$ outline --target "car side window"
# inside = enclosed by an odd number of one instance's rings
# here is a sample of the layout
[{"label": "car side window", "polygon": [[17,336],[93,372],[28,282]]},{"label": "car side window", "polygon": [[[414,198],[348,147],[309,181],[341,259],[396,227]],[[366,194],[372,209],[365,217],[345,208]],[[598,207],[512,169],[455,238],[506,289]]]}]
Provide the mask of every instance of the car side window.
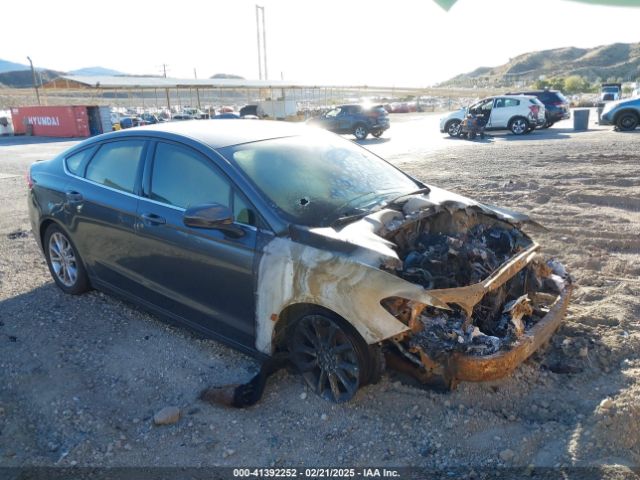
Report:
[{"label": "car side window", "polygon": [[149,196],[152,200],[178,207],[183,208],[209,203],[217,203],[227,207],[231,207],[231,187],[228,181],[218,172],[214,168],[206,157],[188,148],[166,143],[159,142],[156,147],[151,177],[151,185]]},{"label": "car side window", "polygon": [[88,164],[86,171],[85,178],[108,187],[130,193],[134,192],[135,184],[142,158],[145,142],[142,140],[125,140],[105,143],[99,149]]},{"label": "car side window", "polygon": [[520,101],[516,99],[505,99],[505,107],[514,107],[519,105],[520,103]]},{"label": "car side window", "polygon": [[495,108],[503,108],[505,105],[505,99],[501,98],[497,98],[499,99],[496,99]]},{"label": "car side window", "polygon": [[95,146],[91,148],[88,148],[74,154],[66,158],[65,161],[67,169],[72,174],[82,176],[82,167],[91,156],[95,150]]},{"label": "car side window", "polygon": [[254,210],[242,196],[234,191],[230,183],[207,158],[191,149],[173,144],[158,142],[155,152],[151,176],[151,183],[149,198],[155,201],[178,207],[183,208],[209,203],[217,203],[232,209],[236,222],[248,225],[257,225],[257,216]]}]

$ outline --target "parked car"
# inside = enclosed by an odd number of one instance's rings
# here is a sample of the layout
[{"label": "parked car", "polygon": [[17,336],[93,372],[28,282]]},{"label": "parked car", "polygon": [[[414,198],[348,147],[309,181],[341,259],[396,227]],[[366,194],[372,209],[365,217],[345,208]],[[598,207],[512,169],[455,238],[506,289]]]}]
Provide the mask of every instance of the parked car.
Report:
[{"label": "parked car", "polygon": [[343,105],[336,107],[319,117],[311,119],[308,123],[319,126],[335,133],[344,134],[352,134],[359,140],[365,139],[370,132],[376,138],[381,136],[390,126],[389,117],[387,112],[382,105],[366,106],[354,104],[355,105]]},{"label": "parked car", "polygon": [[171,120],[179,121],[188,120],[194,120],[198,118],[190,114],[180,113],[176,113],[178,114],[174,114],[171,118]]},{"label": "parked car", "polygon": [[545,125],[545,107],[536,97],[524,95],[503,95],[483,99],[467,108],[462,108],[441,118],[440,123],[440,133],[447,133],[453,137],[460,136],[460,129],[461,121],[470,113],[477,117],[483,118],[485,125],[485,130],[502,130],[507,129],[516,135],[529,133],[536,128]]},{"label": "parked car", "polygon": [[634,99],[619,100],[606,103],[602,112],[599,122],[602,125],[614,125],[617,130],[626,131],[635,130],[640,122],[640,98],[632,98]]},{"label": "parked car", "polygon": [[144,120],[139,117],[135,116],[126,116],[120,118],[119,123],[121,129],[126,129],[141,126],[147,124]]},{"label": "parked car", "polygon": [[210,118],[215,119],[239,119],[241,118],[239,114],[234,112],[224,112],[215,115]]},{"label": "parked car", "polygon": [[196,122],[172,122],[104,134],[84,141],[48,161],[35,162],[27,172],[29,219],[56,285],[67,294],[80,294],[92,287],[122,297],[153,312],[264,359],[284,351],[314,392],[339,403],[351,399],[360,386],[378,380],[383,368],[383,355],[425,381],[440,376],[451,386],[462,380],[479,381],[504,377],[548,340],[560,323],[571,292],[571,280],[557,261],[543,261],[538,245],[519,227],[530,221],[526,215],[477,202],[418,181],[353,142],[319,129],[273,121],[207,120]]},{"label": "parked car", "polygon": [[143,121],[144,119],[145,124],[155,124],[160,122],[161,121],[155,114],[151,114],[151,113],[146,112],[142,114],[141,113],[140,117]]},{"label": "parked car", "polygon": [[257,109],[258,105],[246,105],[241,108],[240,107],[239,113],[241,117],[244,117],[248,115],[256,116],[257,117],[258,116]]},{"label": "parked car", "polygon": [[525,91],[509,93],[506,95],[529,95],[537,97],[545,106],[545,119],[546,121],[542,128],[548,128],[558,121],[570,118],[570,104],[568,99],[560,91],[554,90],[532,90],[530,91]]}]

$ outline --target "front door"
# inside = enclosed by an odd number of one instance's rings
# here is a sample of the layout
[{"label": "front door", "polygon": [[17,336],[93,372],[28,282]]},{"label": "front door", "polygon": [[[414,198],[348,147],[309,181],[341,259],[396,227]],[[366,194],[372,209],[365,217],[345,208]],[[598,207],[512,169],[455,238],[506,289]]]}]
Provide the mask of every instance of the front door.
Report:
[{"label": "front door", "polygon": [[[249,347],[254,347],[255,331],[254,265],[257,231],[255,224],[255,215],[245,199],[238,193],[225,175],[216,167],[211,159],[187,146],[166,142],[157,142],[152,161],[145,170],[143,198],[139,199],[136,244],[140,282],[144,287],[146,299],[155,305],[179,317],[187,324],[222,336],[234,343]],[[183,216],[186,208],[207,203],[217,203],[231,208],[236,214],[236,224],[242,236],[215,229],[192,228],[184,225]]]}]

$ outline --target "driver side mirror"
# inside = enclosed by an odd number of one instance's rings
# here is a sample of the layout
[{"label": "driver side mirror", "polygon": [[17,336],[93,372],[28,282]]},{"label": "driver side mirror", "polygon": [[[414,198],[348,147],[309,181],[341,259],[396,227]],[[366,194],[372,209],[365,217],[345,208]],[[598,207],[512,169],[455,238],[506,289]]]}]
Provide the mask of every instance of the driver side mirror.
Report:
[{"label": "driver side mirror", "polygon": [[215,229],[220,230],[236,238],[244,235],[243,230],[234,224],[233,212],[227,207],[217,203],[211,203],[194,206],[189,208],[184,212],[183,219],[184,225],[192,228]]}]

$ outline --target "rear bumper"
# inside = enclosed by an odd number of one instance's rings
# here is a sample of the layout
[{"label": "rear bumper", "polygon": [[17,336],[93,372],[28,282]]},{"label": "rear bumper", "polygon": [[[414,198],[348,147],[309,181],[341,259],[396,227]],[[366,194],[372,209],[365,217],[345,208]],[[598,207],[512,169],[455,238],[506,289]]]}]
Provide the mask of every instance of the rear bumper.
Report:
[{"label": "rear bumper", "polygon": [[390,128],[390,124],[388,123],[378,123],[380,124],[375,124],[370,126],[370,130],[373,131],[384,131]]},{"label": "rear bumper", "polygon": [[551,111],[547,110],[547,117],[550,122],[556,122],[570,118],[570,111],[559,110],[557,111]]}]

